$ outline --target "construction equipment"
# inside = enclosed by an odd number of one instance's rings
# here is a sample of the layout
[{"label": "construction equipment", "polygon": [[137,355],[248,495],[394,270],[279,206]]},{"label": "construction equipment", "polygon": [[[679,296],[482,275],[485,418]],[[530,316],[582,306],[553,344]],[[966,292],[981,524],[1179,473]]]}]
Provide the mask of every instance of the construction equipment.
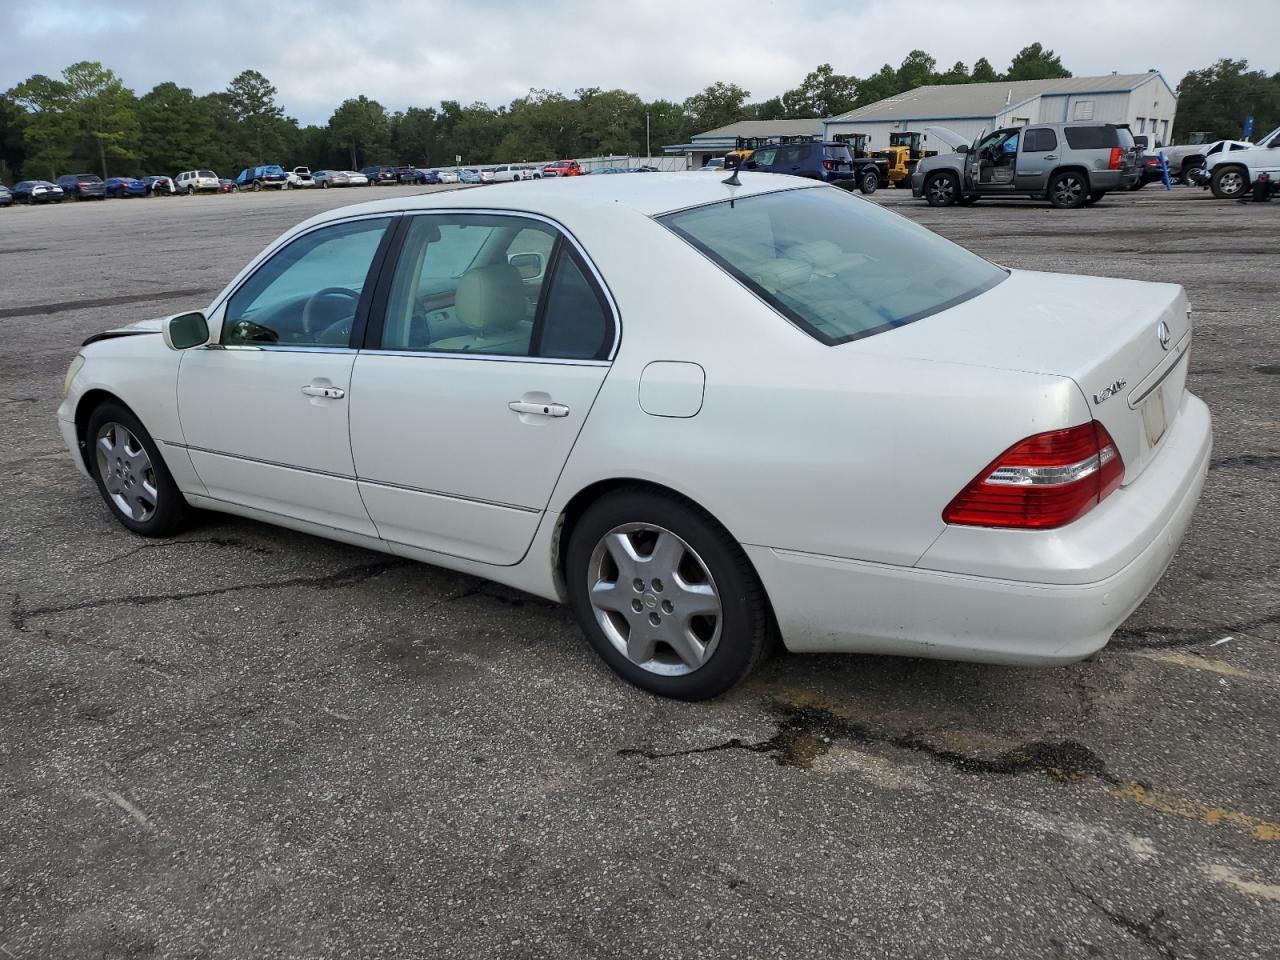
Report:
[{"label": "construction equipment", "polygon": [[890,145],[887,150],[877,151],[874,156],[884,158],[888,164],[888,176],[891,184],[896,187],[909,189],[911,176],[920,160],[937,155],[937,151],[926,150],[925,145],[927,138],[922,132],[901,131],[890,133]]}]

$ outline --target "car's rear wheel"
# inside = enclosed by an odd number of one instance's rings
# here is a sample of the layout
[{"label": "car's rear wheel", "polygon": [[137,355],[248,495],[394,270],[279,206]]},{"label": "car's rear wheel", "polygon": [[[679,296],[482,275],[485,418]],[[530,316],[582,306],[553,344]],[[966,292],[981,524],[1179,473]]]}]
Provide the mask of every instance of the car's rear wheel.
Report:
[{"label": "car's rear wheel", "polygon": [[1192,177],[1193,171],[1199,168],[1203,165],[1203,158],[1199,157],[1188,158],[1183,161],[1179,178],[1180,183],[1185,186],[1194,186],[1195,182]]},{"label": "car's rear wheel", "polygon": [[718,697],[746,677],[762,659],[770,637],[771,621],[763,588],[740,546],[713,518],[687,501],[643,488],[628,488],[609,494],[588,507],[571,531],[565,569],[572,608],[591,645],[613,670],[632,684],[659,695],[690,701]]},{"label": "car's rear wheel", "polygon": [[189,521],[190,509],[163,461],[152,438],[131,411],[118,403],[107,401],[95,408],[88,419],[86,431],[88,465],[102,497],[118,521],[133,532],[149,537],[166,537],[178,532]]},{"label": "car's rear wheel", "polygon": [[1067,171],[1056,175],[1049,185],[1049,198],[1052,205],[1060,209],[1076,209],[1084,206],[1089,195],[1088,184],[1085,178],[1082,174],[1072,171]]},{"label": "car's rear wheel", "polygon": [[1249,179],[1243,168],[1235,166],[1217,168],[1213,173],[1210,185],[1214,196],[1219,199],[1238,199],[1247,191],[1250,185]]},{"label": "car's rear wheel", "polygon": [[859,181],[859,189],[865,195],[869,195],[875,193],[879,185],[879,175],[874,171],[865,171]]},{"label": "car's rear wheel", "polygon": [[262,188],[261,183],[255,179],[252,183],[252,188],[254,192],[260,192]]},{"label": "car's rear wheel", "polygon": [[924,193],[929,205],[937,207],[949,206],[957,202],[960,193],[958,180],[954,175],[947,173],[941,173],[930,176],[924,186]]}]

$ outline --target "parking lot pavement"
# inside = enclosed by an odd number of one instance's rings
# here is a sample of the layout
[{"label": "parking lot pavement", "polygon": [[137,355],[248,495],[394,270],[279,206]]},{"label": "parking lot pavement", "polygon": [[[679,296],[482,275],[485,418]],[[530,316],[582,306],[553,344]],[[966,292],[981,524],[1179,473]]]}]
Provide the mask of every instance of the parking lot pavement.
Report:
[{"label": "parking lot pavement", "polygon": [[565,610],[481,581],[238,519],[213,518],[173,541],[145,542],[121,530],[67,460],[53,422],[65,367],[83,337],[114,325],[204,304],[267,240],[314,211],[374,196],[372,190],[182,198],[0,210],[0,408],[9,445],[0,506],[0,958],[569,957],[1274,958],[1280,938],[1280,473],[1280,280],[1273,265],[1280,204],[1244,206],[1149,189],[1077,212],[1017,201],[935,210],[888,190],[873,198],[1005,265],[1183,283],[1198,325],[1189,383],[1215,413],[1216,448],[1199,513],[1169,573],[1096,662],[1036,671],[873,657],[781,656],[730,698],[698,706],[657,700],[620,684],[594,659]]}]

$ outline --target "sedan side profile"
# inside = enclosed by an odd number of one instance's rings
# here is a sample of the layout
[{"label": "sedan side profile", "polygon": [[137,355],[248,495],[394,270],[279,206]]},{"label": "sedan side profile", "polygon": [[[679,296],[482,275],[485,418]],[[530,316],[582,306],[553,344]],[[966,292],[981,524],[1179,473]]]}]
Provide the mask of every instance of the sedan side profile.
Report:
[{"label": "sedan side profile", "polygon": [[1161,577],[1191,520],[1212,449],[1209,410],[1185,388],[1192,331],[1188,304],[1180,286],[1007,270],[846,191],[799,178],[745,172],[732,184],[692,172],[661,177],[600,177],[391,198],[330,211],[302,223],[268,246],[205,308],[92,336],[71,363],[57,420],[73,459],[123,526],[146,537],[174,535],[197,508],[227,512],[458,570],[569,604],[593,648],[622,678],[659,695],[696,700],[721,694],[749,674],[777,636],[793,651],[863,652],[1017,664],[1067,663],[1097,652]]}]

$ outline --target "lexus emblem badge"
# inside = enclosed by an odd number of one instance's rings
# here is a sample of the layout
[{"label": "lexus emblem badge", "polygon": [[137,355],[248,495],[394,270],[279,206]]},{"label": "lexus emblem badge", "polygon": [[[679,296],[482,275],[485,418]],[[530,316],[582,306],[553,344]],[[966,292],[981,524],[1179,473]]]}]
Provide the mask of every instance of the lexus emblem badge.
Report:
[{"label": "lexus emblem badge", "polygon": [[1165,321],[1160,321],[1157,327],[1156,334],[1162,349],[1166,351],[1170,348],[1172,337],[1170,329],[1168,325]]}]

